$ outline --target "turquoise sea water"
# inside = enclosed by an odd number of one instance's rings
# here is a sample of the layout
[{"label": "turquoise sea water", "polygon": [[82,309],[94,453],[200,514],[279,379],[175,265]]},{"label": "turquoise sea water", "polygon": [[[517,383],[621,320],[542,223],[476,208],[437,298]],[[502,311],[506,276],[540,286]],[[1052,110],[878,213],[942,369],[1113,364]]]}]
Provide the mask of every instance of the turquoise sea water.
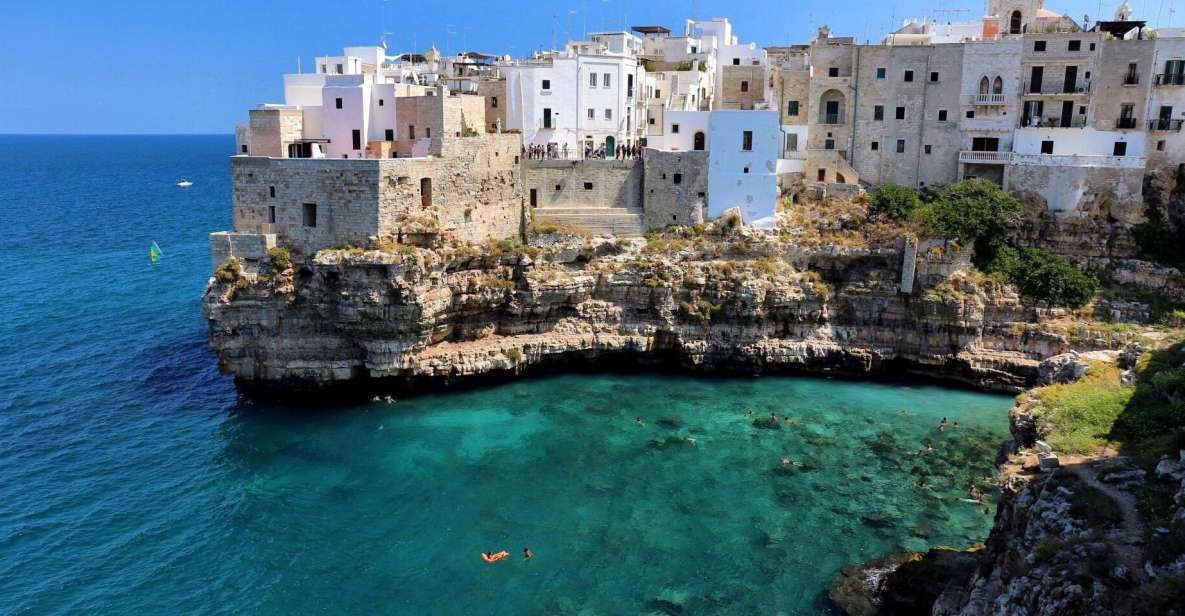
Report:
[{"label": "turquoise sea water", "polygon": [[[647,375],[571,375],[518,381],[495,387],[345,408],[295,409],[241,400],[207,348],[198,300],[209,271],[207,232],[229,226],[229,137],[0,137],[0,209],[4,214],[0,348],[0,614],[223,614],[829,614],[824,589],[837,568],[900,548],[971,544],[986,538],[991,516],[962,500],[968,482],[989,473],[992,451],[1005,433],[1009,398],[930,386],[835,381],[806,378],[710,379]],[[776,431],[756,428],[746,411],[796,418]],[[167,255],[158,267],[147,265],[147,247],[155,239]],[[513,557],[491,566],[478,553],[504,549]],[[944,415],[961,424],[940,434],[933,428]],[[187,191],[173,186],[183,176],[195,182]],[[528,545],[536,555],[527,563],[519,555]],[[780,465],[782,456],[804,463],[802,467]],[[916,454],[928,438],[937,451]]]}]

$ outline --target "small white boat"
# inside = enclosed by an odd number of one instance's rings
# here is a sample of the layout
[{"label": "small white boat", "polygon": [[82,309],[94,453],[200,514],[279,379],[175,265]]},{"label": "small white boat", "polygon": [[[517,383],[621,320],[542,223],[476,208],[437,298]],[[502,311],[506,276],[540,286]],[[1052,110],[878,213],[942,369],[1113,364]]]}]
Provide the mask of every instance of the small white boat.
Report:
[{"label": "small white boat", "polygon": [[183,179],[176,184],[178,187],[185,188],[192,186],[192,182],[187,179]]}]

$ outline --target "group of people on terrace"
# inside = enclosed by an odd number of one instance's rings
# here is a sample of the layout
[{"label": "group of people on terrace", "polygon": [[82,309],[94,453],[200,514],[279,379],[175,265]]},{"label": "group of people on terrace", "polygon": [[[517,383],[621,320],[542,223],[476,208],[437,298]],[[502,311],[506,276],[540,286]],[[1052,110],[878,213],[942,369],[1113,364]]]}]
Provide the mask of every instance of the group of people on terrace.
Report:
[{"label": "group of people on terrace", "polygon": [[[577,154],[582,153],[585,160],[600,159],[626,160],[640,158],[644,147],[638,144],[613,147],[611,151],[605,144],[595,147],[587,143]],[[569,159],[571,153],[568,143],[558,144],[553,142],[545,144],[523,144],[522,149],[522,155],[525,159],[534,160]]]}]

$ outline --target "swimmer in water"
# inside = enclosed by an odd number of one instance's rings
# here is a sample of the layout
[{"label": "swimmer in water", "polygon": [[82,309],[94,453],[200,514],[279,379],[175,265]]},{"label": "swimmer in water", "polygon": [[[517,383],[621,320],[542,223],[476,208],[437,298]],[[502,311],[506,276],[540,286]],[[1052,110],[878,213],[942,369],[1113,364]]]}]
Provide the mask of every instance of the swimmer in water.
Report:
[{"label": "swimmer in water", "polygon": [[497,553],[491,552],[482,552],[481,556],[484,561],[488,563],[493,563],[504,559],[509,556],[509,552],[503,550]]},{"label": "swimmer in water", "polygon": [[694,437],[688,436],[686,438],[685,436],[685,441],[692,445],[696,445],[696,440]]},{"label": "swimmer in water", "polygon": [[943,432],[945,429],[947,425],[947,418],[943,417],[937,428],[939,432]]},{"label": "swimmer in water", "polygon": [[746,413],[745,417],[751,417],[753,416],[753,412],[750,408]]},{"label": "swimmer in water", "polygon": [[524,561],[530,560],[532,558],[533,554],[533,553],[528,547],[524,547],[523,551],[523,555]]},{"label": "swimmer in water", "polygon": [[641,417],[637,417],[635,418],[635,422],[638,426],[642,427],[645,427],[645,425],[640,418]]},{"label": "swimmer in water", "polygon": [[907,416],[908,414],[907,410],[902,409],[897,411],[897,415],[902,416]]},{"label": "swimmer in water", "polygon": [[956,420],[954,423],[953,421],[952,428],[954,429],[958,429],[959,425],[959,424]]}]

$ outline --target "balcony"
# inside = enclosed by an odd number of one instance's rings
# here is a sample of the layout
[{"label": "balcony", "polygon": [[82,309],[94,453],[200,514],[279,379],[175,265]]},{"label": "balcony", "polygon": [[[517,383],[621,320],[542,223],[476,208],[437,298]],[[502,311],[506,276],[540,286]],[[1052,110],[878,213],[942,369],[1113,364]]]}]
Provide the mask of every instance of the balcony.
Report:
[{"label": "balcony", "polygon": [[1044,83],[1035,88],[1028,82],[1024,82],[1022,90],[1022,96],[1064,96],[1068,95],[1081,96],[1089,94],[1091,85],[1090,82],[1081,82],[1072,86],[1067,88],[1064,83]]},{"label": "balcony", "polygon": [[1155,85],[1160,86],[1178,86],[1185,85],[1185,74],[1158,74],[1155,81]]},{"label": "balcony", "polygon": [[546,120],[540,120],[538,128],[542,130],[552,130],[556,128],[554,119],[550,121]]},{"label": "balcony", "polygon": [[1182,125],[1185,121],[1181,119],[1157,119],[1148,121],[1148,131],[1174,132],[1180,132]]},{"label": "balcony", "polygon": [[1019,128],[1082,128],[1086,126],[1086,116],[1079,115],[1071,118],[1070,124],[1062,124],[1060,117],[1038,118],[1022,118]]},{"label": "balcony", "polygon": [[1006,105],[1005,94],[977,94],[974,98],[974,104],[980,106],[993,106]]},{"label": "balcony", "polygon": [[1010,162],[1014,165],[1023,166],[1059,166],[1082,167],[1101,167],[1135,169],[1141,169],[1145,167],[1146,161],[1145,157],[1129,156],[1082,155],[1022,154],[1014,153]]},{"label": "balcony", "polygon": [[1116,119],[1116,129],[1121,130],[1126,130],[1135,129],[1137,125],[1137,120],[1133,117],[1121,117]]},{"label": "balcony", "polygon": [[820,114],[818,123],[826,125],[840,125],[845,124],[845,114],[842,112],[838,113],[828,113]]},{"label": "balcony", "polygon": [[988,164],[1008,164],[1012,156],[1012,152],[1000,151],[959,151],[959,163]]},{"label": "balcony", "polygon": [[1122,82],[1124,86],[1134,86],[1139,84],[1139,75],[1137,74],[1130,73],[1124,76],[1123,82]]}]

